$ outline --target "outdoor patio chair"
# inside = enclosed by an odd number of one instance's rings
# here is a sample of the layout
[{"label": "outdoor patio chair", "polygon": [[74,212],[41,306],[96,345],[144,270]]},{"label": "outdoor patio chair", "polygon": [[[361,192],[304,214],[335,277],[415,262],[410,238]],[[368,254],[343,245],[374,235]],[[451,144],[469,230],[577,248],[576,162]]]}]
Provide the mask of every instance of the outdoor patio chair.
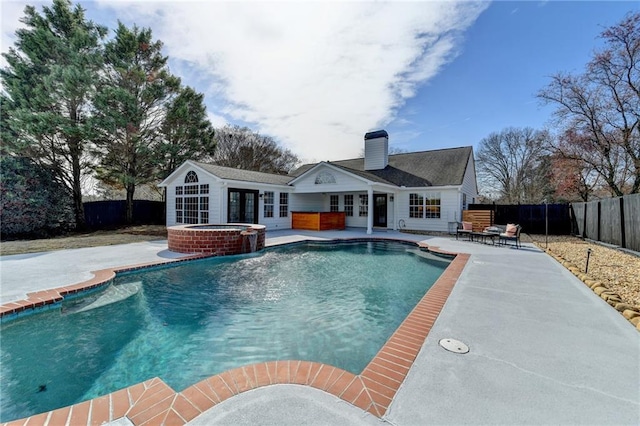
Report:
[{"label": "outdoor patio chair", "polygon": [[516,248],[521,248],[520,240],[520,236],[522,227],[519,225],[507,224],[505,231],[499,234],[499,239],[498,244],[507,244],[507,241],[514,241]]},{"label": "outdoor patio chair", "polygon": [[469,240],[472,238],[473,226],[472,222],[466,222],[465,221],[461,222],[461,228],[460,225],[459,225],[456,231],[456,240],[458,240],[458,236],[461,235],[466,235]]}]

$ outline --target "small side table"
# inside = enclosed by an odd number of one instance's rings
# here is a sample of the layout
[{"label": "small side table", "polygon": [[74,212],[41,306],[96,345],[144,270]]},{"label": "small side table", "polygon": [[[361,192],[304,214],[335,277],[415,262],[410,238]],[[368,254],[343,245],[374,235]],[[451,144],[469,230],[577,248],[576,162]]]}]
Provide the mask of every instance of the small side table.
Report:
[{"label": "small side table", "polygon": [[459,226],[459,222],[455,221],[451,222],[448,222],[448,231],[450,235],[455,235],[457,230]]}]

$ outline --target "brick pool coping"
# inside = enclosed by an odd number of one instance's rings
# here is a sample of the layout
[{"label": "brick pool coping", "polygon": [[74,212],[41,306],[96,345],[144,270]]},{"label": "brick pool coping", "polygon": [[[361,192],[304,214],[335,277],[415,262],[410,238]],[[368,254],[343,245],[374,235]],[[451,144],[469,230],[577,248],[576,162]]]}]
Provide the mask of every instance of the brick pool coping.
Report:
[{"label": "brick pool coping", "polygon": [[[177,393],[159,378],[154,378],[91,400],[25,418],[3,423],[3,426],[50,426],[69,424],[100,425],[126,416],[135,426],[168,425],[183,425],[218,404],[238,394],[261,387],[279,384],[292,384],[309,386],[329,393],[380,418],[385,414],[405,378],[471,255],[446,252],[426,244],[411,242],[432,252],[456,256],[451,263],[391,336],[376,355],[359,375],[325,364],[298,360],[265,362],[241,367],[212,376]],[[14,315],[27,310],[61,303],[64,296],[106,285],[120,272],[186,261],[209,256],[198,255],[176,260],[96,271],[93,279],[74,285],[28,294],[29,299],[2,305],[0,315]],[[358,239],[366,242],[379,239]]]}]

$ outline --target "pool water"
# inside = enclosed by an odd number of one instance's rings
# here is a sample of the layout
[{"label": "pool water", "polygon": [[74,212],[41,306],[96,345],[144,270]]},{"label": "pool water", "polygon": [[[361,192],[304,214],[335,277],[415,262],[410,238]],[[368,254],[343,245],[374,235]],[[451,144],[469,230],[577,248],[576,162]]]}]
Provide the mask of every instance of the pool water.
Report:
[{"label": "pool water", "polygon": [[449,259],[425,256],[413,246],[397,242],[367,242],[334,244],[309,243],[268,249],[258,254],[206,259],[118,275],[110,290],[78,301],[65,302],[62,311],[50,311],[2,325],[0,353],[0,422],[23,417],[90,399],[158,376],[175,390],[180,391],[203,379],[236,367],[272,360],[304,360],[325,363],[359,374],[449,264]]}]

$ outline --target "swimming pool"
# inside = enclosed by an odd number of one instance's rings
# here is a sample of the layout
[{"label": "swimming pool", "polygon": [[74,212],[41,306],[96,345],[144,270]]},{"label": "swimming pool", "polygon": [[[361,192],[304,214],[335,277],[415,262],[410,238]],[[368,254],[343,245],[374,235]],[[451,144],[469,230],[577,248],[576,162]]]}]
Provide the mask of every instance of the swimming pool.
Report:
[{"label": "swimming pool", "polygon": [[115,287],[121,290],[116,304],[92,299],[93,306],[66,302],[62,313],[51,312],[2,325],[2,421],[25,416],[94,397],[157,376],[178,391],[204,378],[237,366],[278,359],[302,359],[330,364],[355,373],[360,372],[448,264],[448,259],[427,258],[413,246],[388,241],[338,245],[306,244],[266,250],[262,254],[202,260],[176,266],[119,275]]}]

